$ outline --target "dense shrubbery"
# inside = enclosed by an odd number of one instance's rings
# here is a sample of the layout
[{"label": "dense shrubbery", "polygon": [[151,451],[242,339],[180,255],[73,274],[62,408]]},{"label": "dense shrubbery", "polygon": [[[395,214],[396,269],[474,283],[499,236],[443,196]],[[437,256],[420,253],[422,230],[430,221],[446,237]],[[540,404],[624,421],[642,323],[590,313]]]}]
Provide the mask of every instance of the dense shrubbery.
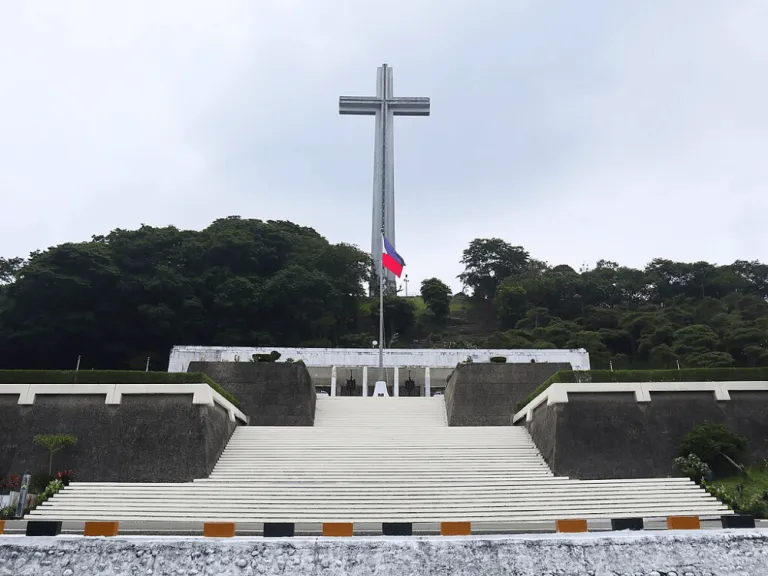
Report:
[{"label": "dense shrubbery", "polygon": [[706,422],[696,426],[681,439],[678,451],[679,456],[684,457],[693,454],[709,467],[717,475],[732,474],[743,470],[743,465],[739,463],[745,454],[748,444],[746,438],[730,432],[725,425],[718,423]]},{"label": "dense shrubbery", "polygon": [[681,473],[697,482],[710,493],[737,512],[764,518],[768,515],[768,462],[748,467],[741,463],[748,446],[747,439],[730,431],[722,424],[706,422],[696,426],[681,439],[678,449],[679,457],[675,459],[675,465]]},{"label": "dense shrubbery", "polygon": [[[370,257],[352,245],[332,245],[313,230],[287,222],[267,222],[232,217],[218,220],[201,232],[144,226],[134,231],[118,230],[83,243],[69,243],[32,254],[29,259],[0,259],[0,368],[71,368],[82,354],[82,368],[143,368],[149,356],[152,366],[164,366],[172,345],[370,347],[378,332],[378,303],[365,297],[364,288],[370,274]],[[423,281],[420,299],[386,296],[386,344],[393,347],[586,348],[594,368],[642,368],[747,367],[768,366],[768,265],[740,260],[725,266],[654,259],[642,271],[599,260],[595,268],[577,271],[566,265],[552,266],[530,257],[527,251],[498,239],[474,239],[462,255],[464,270],[460,277],[469,295],[451,295],[448,286],[436,277]]]}]

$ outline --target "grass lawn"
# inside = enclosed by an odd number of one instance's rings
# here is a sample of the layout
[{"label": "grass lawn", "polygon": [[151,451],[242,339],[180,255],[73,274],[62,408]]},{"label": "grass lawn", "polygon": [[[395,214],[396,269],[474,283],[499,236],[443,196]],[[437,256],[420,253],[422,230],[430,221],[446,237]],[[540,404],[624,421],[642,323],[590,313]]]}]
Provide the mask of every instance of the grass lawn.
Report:
[{"label": "grass lawn", "polygon": [[761,497],[768,489],[768,471],[763,467],[752,467],[747,469],[746,474],[742,475],[734,476],[712,482],[712,485],[721,486],[736,494],[738,484],[743,485],[744,500],[754,496]]},{"label": "grass lawn", "polygon": [[[710,483],[710,492],[736,511],[751,514],[758,518],[768,518],[768,501],[765,497],[768,487],[768,468],[764,465],[749,468],[742,474],[718,480]],[[738,493],[741,486],[742,494]]]}]

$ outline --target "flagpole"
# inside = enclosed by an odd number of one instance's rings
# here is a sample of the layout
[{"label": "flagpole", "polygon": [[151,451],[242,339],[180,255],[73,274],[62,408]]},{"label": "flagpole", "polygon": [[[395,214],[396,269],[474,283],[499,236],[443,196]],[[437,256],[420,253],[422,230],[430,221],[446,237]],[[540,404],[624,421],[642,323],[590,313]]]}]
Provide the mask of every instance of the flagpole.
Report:
[{"label": "flagpole", "polygon": [[[380,381],[384,381],[383,355],[384,345],[384,273],[383,256],[380,260],[380,271],[379,275],[380,283],[380,296],[379,311],[380,315],[379,338],[379,373]],[[383,241],[384,235],[382,230],[382,249],[383,247]]]}]

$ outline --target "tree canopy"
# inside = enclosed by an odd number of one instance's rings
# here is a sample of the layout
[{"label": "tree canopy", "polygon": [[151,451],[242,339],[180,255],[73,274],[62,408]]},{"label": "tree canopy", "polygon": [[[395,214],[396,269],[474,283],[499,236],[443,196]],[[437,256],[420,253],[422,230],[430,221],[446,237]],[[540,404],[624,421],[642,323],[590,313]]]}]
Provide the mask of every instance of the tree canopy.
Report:
[{"label": "tree canopy", "polygon": [[[218,219],[201,232],[143,226],[136,230],[117,230],[82,243],[67,243],[21,258],[0,258],[0,368],[71,369],[81,354],[84,368],[143,368],[149,356],[153,368],[164,368],[172,345],[369,347],[378,336],[378,301],[365,296],[364,287],[371,269],[370,255],[349,244],[331,244],[314,230],[288,222],[233,218]],[[386,344],[395,347],[586,348],[595,367],[687,367],[768,366],[768,265],[740,260],[726,266],[655,259],[641,270],[602,260],[592,269],[577,271],[566,265],[551,265],[532,258],[524,248],[493,238],[473,240],[461,256],[465,293],[451,295],[449,287],[436,277],[424,281],[418,298],[390,296],[385,298]]]}]

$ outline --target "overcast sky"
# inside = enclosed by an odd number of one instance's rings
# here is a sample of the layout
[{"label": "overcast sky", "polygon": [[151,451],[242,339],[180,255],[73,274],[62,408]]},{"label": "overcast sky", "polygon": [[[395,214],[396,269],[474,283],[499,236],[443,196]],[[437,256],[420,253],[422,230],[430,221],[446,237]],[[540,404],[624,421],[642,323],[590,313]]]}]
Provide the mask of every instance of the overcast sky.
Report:
[{"label": "overcast sky", "polygon": [[393,65],[395,96],[430,96],[432,116],[395,119],[397,248],[407,261],[412,293],[423,278],[438,276],[458,290],[461,252],[474,237],[500,237],[553,264],[583,265],[604,258],[640,268],[654,257],[729,263],[736,259],[768,260],[768,3],[764,0],[539,0],[458,0],[26,1],[0,0],[0,256],[25,256],[31,251],[143,224],[199,229],[224,216],[290,220],[314,228],[334,242],[349,242],[370,250],[374,118],[338,115],[339,95],[373,95],[377,65]]}]

